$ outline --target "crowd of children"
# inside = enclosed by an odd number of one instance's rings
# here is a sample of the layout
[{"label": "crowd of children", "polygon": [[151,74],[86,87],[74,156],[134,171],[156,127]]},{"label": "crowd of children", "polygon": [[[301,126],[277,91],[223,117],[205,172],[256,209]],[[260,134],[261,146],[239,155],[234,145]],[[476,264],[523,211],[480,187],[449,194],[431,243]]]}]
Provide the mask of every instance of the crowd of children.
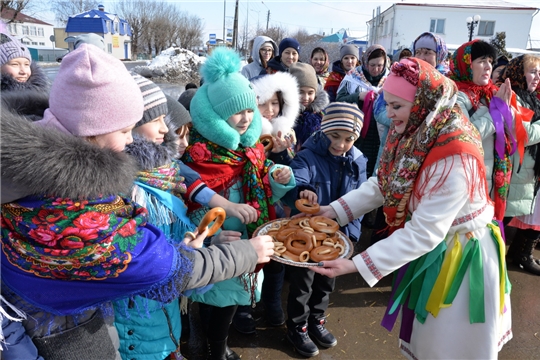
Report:
[{"label": "crowd of children", "polygon": [[[461,247],[474,252],[477,265],[483,261],[477,254],[482,250],[500,272],[486,277],[489,308],[472,301],[471,322],[483,323],[487,334],[472,333],[470,340],[455,335],[457,343],[479,339],[492,355],[511,337],[509,291],[500,245],[499,226],[512,220],[504,212],[514,164],[523,158],[523,148],[530,146],[526,161],[529,187],[537,183],[535,120],[539,119],[538,78],[526,74],[530,67],[539,72],[540,60],[523,59],[517,65],[497,56],[489,44],[477,40],[463,45],[448,63],[445,41],[433,33],[423,33],[391,63],[383,46],[373,44],[362,54],[355,45],[342,45],[339,59],[332,63],[324,48],[314,48],[309,64],[298,61],[301,47],[297,39],[285,38],[279,44],[264,35],[253,39],[252,62],[242,68],[239,55],[231,49],[216,48],[201,67],[202,85],[189,84],[178,100],[169,97],[153,82],[129,71],[91,38],[81,38],[75,50],[65,56],[52,86],[24,46],[3,29],[0,56],[2,75],[2,304],[1,311],[5,359],[80,359],[79,348],[91,349],[83,358],[124,359],[181,359],[182,311],[188,302],[197,304],[208,347],[208,359],[241,359],[227,344],[231,326],[245,335],[257,332],[252,310],[260,300],[269,326],[287,326],[286,337],[300,355],[311,357],[337,344],[337,339],[326,327],[327,311],[337,275],[357,271],[373,285],[383,276],[397,269],[401,305],[413,297],[420,304],[402,325],[409,328],[401,347],[406,356],[441,358],[445,353],[425,347],[420,338],[443,342],[438,321],[422,326],[430,314],[452,314],[469,306],[456,279],[454,312],[446,312],[443,294],[453,282],[451,266],[480,274],[457,257]],[[353,261],[324,262],[317,272],[269,260],[274,246],[270,236],[253,236],[256,229],[271,220],[298,215],[295,203],[299,198],[322,205],[321,214],[338,220],[342,231],[354,244],[361,240],[363,214],[373,211],[371,223],[388,241],[356,256]],[[537,261],[523,249],[537,245],[539,224],[531,207],[514,213],[531,239],[520,243],[517,260],[533,273],[538,270]],[[220,231],[209,238],[196,227],[215,206],[228,213]],[[522,114],[522,134],[495,128],[493,117],[505,118],[511,106]],[[425,207],[444,195],[445,183],[459,190],[460,207],[444,210]],[[491,65],[523,71],[526,81],[502,71],[497,86],[491,80]],[[402,253],[416,256],[389,257],[388,244],[404,247],[407,236],[418,241]],[[461,226],[480,234],[472,251],[464,234],[443,242],[447,233],[462,234]],[[468,193],[458,184],[460,175],[478,180]],[[286,274],[289,284],[285,311],[281,304]],[[481,67],[489,68],[489,78],[474,77]],[[271,135],[272,146],[265,149],[260,135]],[[449,175],[445,166],[450,164],[460,171]],[[436,225],[422,219],[438,215]],[[366,204],[352,194],[366,196]]]}]

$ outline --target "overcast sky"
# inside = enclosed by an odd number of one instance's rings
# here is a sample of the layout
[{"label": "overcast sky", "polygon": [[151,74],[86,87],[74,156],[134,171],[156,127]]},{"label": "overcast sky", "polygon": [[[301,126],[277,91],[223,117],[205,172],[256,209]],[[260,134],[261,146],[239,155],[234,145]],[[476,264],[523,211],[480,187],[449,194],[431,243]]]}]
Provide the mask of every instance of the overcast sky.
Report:
[{"label": "overcast sky", "polygon": [[[244,22],[248,24],[249,29],[254,30],[258,24],[262,27],[266,27],[267,12],[270,11],[270,26],[280,25],[294,31],[301,27],[312,33],[324,33],[328,35],[342,28],[359,31],[364,33],[368,32],[366,22],[371,19],[374,9],[380,5],[381,13],[397,1],[388,0],[374,1],[357,0],[341,1],[295,0],[291,1],[277,0],[239,0],[239,30],[243,30]],[[204,40],[208,39],[208,34],[213,33],[220,39],[223,34],[224,12],[224,5],[226,5],[225,21],[227,28],[232,28],[234,14],[235,0],[201,0],[197,1],[177,0],[168,1],[178,4],[179,8],[204,20],[205,28]],[[540,13],[534,17],[530,33],[532,40],[540,40]],[[540,0],[507,0],[505,1],[533,7],[540,7]],[[114,1],[102,1],[106,11],[114,12]],[[490,4],[491,0],[468,0],[469,5],[472,2]],[[46,21],[54,22],[54,15],[48,13]],[[427,3],[439,3],[445,1],[433,0],[421,0]],[[465,18],[462,25],[466,29]]]}]

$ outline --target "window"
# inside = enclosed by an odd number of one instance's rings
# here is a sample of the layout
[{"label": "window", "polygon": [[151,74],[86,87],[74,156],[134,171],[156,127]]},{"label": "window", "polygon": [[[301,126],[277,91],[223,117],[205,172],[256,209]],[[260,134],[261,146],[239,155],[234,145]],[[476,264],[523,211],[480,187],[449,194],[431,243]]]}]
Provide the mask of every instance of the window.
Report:
[{"label": "window", "polygon": [[37,29],[38,33],[38,37],[39,36],[43,37],[44,35],[44,30],[43,28],[39,28]]},{"label": "window", "polygon": [[34,45],[38,45],[38,43],[37,42],[33,42],[30,44]]},{"label": "window", "polygon": [[111,21],[108,21],[107,19],[106,23],[107,29],[109,33],[112,33],[111,25]]},{"label": "window", "polygon": [[445,20],[446,19],[431,19],[430,28],[430,32],[434,33],[443,34],[444,34]]},{"label": "window", "polygon": [[15,23],[10,23],[9,25],[9,29],[12,35],[13,34],[17,34],[17,27]]},{"label": "window", "polygon": [[35,26],[30,26],[30,34],[31,36],[35,36],[37,35],[37,31]]},{"label": "window", "polygon": [[115,21],[114,24],[114,29],[115,33],[119,33],[119,23]]},{"label": "window", "polygon": [[29,35],[29,30],[28,26],[22,26],[22,34],[25,35]]},{"label": "window", "polygon": [[495,21],[480,21],[478,27],[478,36],[493,36],[494,34]]},{"label": "window", "polygon": [[109,43],[108,45],[107,43],[108,53],[112,53],[112,44]]},{"label": "window", "polygon": [[43,42],[39,42],[39,45],[44,46],[45,46],[45,43]]}]

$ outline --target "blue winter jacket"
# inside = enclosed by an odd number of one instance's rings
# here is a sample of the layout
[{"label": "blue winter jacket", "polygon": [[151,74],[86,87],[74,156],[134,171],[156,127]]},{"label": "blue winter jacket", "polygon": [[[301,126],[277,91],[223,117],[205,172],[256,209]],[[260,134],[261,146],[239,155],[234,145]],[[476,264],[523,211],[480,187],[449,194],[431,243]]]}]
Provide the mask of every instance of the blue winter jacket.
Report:
[{"label": "blue winter jacket", "polygon": [[4,360],[43,360],[43,357],[39,356],[36,347],[30,338],[26,333],[25,329],[23,326],[22,322],[13,321],[6,317],[0,314],[0,317],[2,321],[2,331],[5,338],[5,342],[2,346],[1,357]]},{"label": "blue winter jacket", "polygon": [[[317,193],[319,205],[328,205],[350,191],[359,188],[361,184],[367,180],[366,169],[367,160],[360,150],[353,146],[344,156],[334,156],[328,150],[331,143],[329,138],[322,132],[318,131],[305,142],[290,164],[298,186],[288,192],[284,199],[287,204],[293,209],[293,213],[298,213],[294,206],[294,202],[298,199],[298,193],[306,189]],[[352,241],[357,241],[360,237],[361,232],[360,217],[341,229]]]}]

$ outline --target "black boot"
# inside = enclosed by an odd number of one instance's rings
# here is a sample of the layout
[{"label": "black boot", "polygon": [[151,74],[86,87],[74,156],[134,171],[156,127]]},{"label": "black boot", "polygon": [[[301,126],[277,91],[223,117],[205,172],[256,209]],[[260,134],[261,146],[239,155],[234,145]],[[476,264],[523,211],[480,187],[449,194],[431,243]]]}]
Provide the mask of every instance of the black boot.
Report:
[{"label": "black boot", "polygon": [[511,242],[506,254],[506,259],[507,261],[511,261],[515,264],[519,264],[522,250],[525,243],[525,236],[521,231],[517,231],[515,236],[513,237],[512,242]]},{"label": "black boot", "polygon": [[311,357],[315,356],[319,354],[319,350],[311,339],[308,334],[307,325],[297,325],[299,326],[294,326],[288,329],[286,337],[293,345],[296,351],[302,355],[307,357]]},{"label": "black boot", "polygon": [[526,239],[522,250],[520,254],[519,263],[527,272],[540,276],[540,265],[537,259],[534,259],[533,254],[536,245],[540,239],[536,238],[534,239]]},{"label": "black boot", "polygon": [[326,317],[316,318],[309,318],[308,325],[308,332],[311,337],[320,345],[327,348],[333,347],[337,345],[337,339],[327,330],[325,326],[326,322]]},{"label": "black boot", "polygon": [[282,326],[285,322],[285,316],[282,307],[281,294],[283,286],[285,273],[285,268],[282,264],[272,261],[263,268],[264,274],[264,279],[262,287],[261,299],[264,306],[267,321],[270,326]]},{"label": "black boot", "polygon": [[223,340],[219,341],[208,341],[208,360],[241,360],[240,356],[227,346],[227,337]]},{"label": "black boot", "polygon": [[256,324],[255,320],[252,315],[253,311],[252,306],[239,306],[233,318],[232,323],[234,328],[239,332],[243,334],[254,334],[256,331]]}]

